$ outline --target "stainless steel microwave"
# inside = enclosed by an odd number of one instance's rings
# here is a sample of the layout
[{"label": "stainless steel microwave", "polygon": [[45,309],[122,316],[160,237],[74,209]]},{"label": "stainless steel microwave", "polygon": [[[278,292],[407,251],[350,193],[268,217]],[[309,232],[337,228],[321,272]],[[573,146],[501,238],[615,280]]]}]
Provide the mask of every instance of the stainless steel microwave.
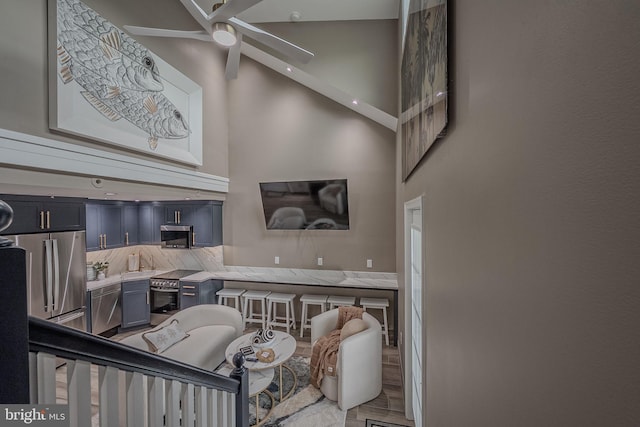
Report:
[{"label": "stainless steel microwave", "polygon": [[161,241],[162,247],[171,248],[191,248],[192,244],[193,226],[187,225],[161,225],[160,229],[161,233]]}]

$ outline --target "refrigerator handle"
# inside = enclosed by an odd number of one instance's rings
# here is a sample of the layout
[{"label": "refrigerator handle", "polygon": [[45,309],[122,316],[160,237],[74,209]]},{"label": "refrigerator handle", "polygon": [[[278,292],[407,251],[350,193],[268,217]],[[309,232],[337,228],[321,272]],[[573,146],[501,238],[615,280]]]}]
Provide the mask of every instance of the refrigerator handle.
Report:
[{"label": "refrigerator handle", "polygon": [[58,307],[60,299],[60,269],[59,260],[58,243],[57,239],[52,239],[53,249],[53,262],[54,276],[53,274],[54,282],[54,292],[52,308],[55,311]]},{"label": "refrigerator handle", "polygon": [[52,273],[52,240],[44,240],[45,248],[45,262],[46,276],[44,294],[44,309],[46,313],[54,309],[49,305],[52,304],[52,286],[53,282]]}]

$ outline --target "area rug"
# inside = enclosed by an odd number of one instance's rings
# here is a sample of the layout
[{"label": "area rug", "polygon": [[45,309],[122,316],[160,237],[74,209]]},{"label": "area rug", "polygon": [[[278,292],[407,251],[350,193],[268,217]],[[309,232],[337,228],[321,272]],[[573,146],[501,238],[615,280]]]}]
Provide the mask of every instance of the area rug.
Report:
[{"label": "area rug", "polygon": [[[344,427],[347,411],[340,410],[337,403],[325,398],[321,391],[309,384],[309,358],[294,356],[284,363],[296,373],[297,383],[293,394],[281,403],[279,399],[279,383],[277,376],[267,389],[275,398],[275,407],[262,426],[269,427]],[[271,402],[269,397],[263,393],[260,398],[260,423],[270,408]],[[283,372],[283,390],[286,394],[293,385],[293,377],[286,368]],[[250,398],[250,424],[255,424],[255,399]]]},{"label": "area rug", "polygon": [[367,419],[366,422],[366,427],[406,427],[408,426],[391,423],[388,423],[383,421],[379,421]]}]

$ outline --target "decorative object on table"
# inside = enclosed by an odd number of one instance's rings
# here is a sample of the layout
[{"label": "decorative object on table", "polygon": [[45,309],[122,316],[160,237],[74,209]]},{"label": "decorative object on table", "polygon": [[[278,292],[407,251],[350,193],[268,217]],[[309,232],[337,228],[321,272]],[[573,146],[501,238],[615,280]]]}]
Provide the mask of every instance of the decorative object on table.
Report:
[{"label": "decorative object on table", "polygon": [[253,346],[258,347],[263,347],[267,346],[271,344],[275,337],[274,331],[270,329],[265,329],[259,328],[254,334],[252,341]]},{"label": "decorative object on table", "polygon": [[410,0],[407,21],[401,70],[402,90],[402,112],[400,118],[402,126],[402,177],[405,181],[436,139],[444,135],[447,122],[447,0]]},{"label": "decorative object on table", "polygon": [[135,254],[130,254],[128,257],[128,271],[130,272],[134,272],[139,271],[140,267],[140,256],[138,252],[138,254],[134,253]]},{"label": "decorative object on table", "polygon": [[257,351],[256,356],[257,360],[264,363],[272,363],[275,358],[275,354],[273,349],[269,348],[264,348]]},{"label": "decorative object on table", "polygon": [[247,346],[239,348],[239,350],[242,354],[246,356],[250,356],[255,355],[255,352],[252,346]]},{"label": "decorative object on table", "polygon": [[[0,231],[2,231],[9,227],[12,222],[13,216],[13,211],[11,207],[4,201],[0,200]],[[14,244],[11,240],[1,237],[0,238],[0,247],[11,246]]]},{"label": "decorative object on table", "polygon": [[202,111],[203,93],[202,88],[79,0],[49,0],[49,48],[50,128],[153,155],[195,165],[202,165]]},{"label": "decorative object on table", "polygon": [[98,280],[102,280],[106,278],[107,270],[108,270],[109,262],[107,261],[98,261],[94,263],[93,267],[97,274],[97,278]]},{"label": "decorative object on table", "polygon": [[87,275],[87,280],[90,281],[96,280],[96,271],[92,262],[88,262],[86,267]]}]

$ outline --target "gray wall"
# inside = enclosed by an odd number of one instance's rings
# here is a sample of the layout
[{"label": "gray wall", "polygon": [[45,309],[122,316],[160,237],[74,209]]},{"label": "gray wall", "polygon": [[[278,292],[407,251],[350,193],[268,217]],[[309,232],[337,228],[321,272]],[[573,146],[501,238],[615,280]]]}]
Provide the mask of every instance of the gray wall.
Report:
[{"label": "gray wall", "polygon": [[[0,127],[33,135],[41,136],[116,152],[124,152],[113,146],[52,133],[48,129],[47,0],[3,0],[0,9],[0,72],[2,76],[0,104]],[[228,143],[226,92],[224,76],[225,53],[219,50],[212,44],[197,41],[147,37],[138,39],[152,51],[201,86],[204,94],[203,109],[203,165],[198,171],[228,177],[227,147]],[[191,16],[178,1],[171,0],[138,0],[134,2],[126,0],[101,1],[97,0],[84,0],[86,4],[122,29],[124,24],[181,29],[199,29]],[[130,151],[123,151],[131,157],[148,158],[143,155]]]},{"label": "gray wall", "polygon": [[425,194],[424,226],[426,302],[426,421],[430,426],[635,426],[640,424],[640,286],[640,225],[640,171],[640,102],[640,3],[633,1],[451,1],[450,135],[434,146],[408,182],[398,184],[397,271],[402,271],[402,202]]},{"label": "gray wall", "polygon": [[[230,183],[224,215],[225,264],[237,265],[274,266],[274,257],[279,255],[282,267],[317,268],[316,257],[323,257],[325,269],[366,270],[366,258],[373,259],[373,271],[395,271],[395,133],[313,92],[243,56],[238,79],[229,84],[229,157]],[[316,231],[266,230],[258,183],[266,181],[328,179],[348,178],[350,231]],[[370,74],[360,74],[360,69],[345,65],[343,72],[349,76],[360,75],[368,92],[374,89],[385,66],[376,67]],[[388,37],[395,40],[396,29],[383,23],[381,27],[352,23],[354,32],[387,31]],[[397,48],[380,49],[379,64],[396,62]],[[326,34],[332,33],[333,24],[327,23]],[[393,89],[390,100],[395,100],[397,92]],[[306,28],[299,26],[303,34]]]}]

